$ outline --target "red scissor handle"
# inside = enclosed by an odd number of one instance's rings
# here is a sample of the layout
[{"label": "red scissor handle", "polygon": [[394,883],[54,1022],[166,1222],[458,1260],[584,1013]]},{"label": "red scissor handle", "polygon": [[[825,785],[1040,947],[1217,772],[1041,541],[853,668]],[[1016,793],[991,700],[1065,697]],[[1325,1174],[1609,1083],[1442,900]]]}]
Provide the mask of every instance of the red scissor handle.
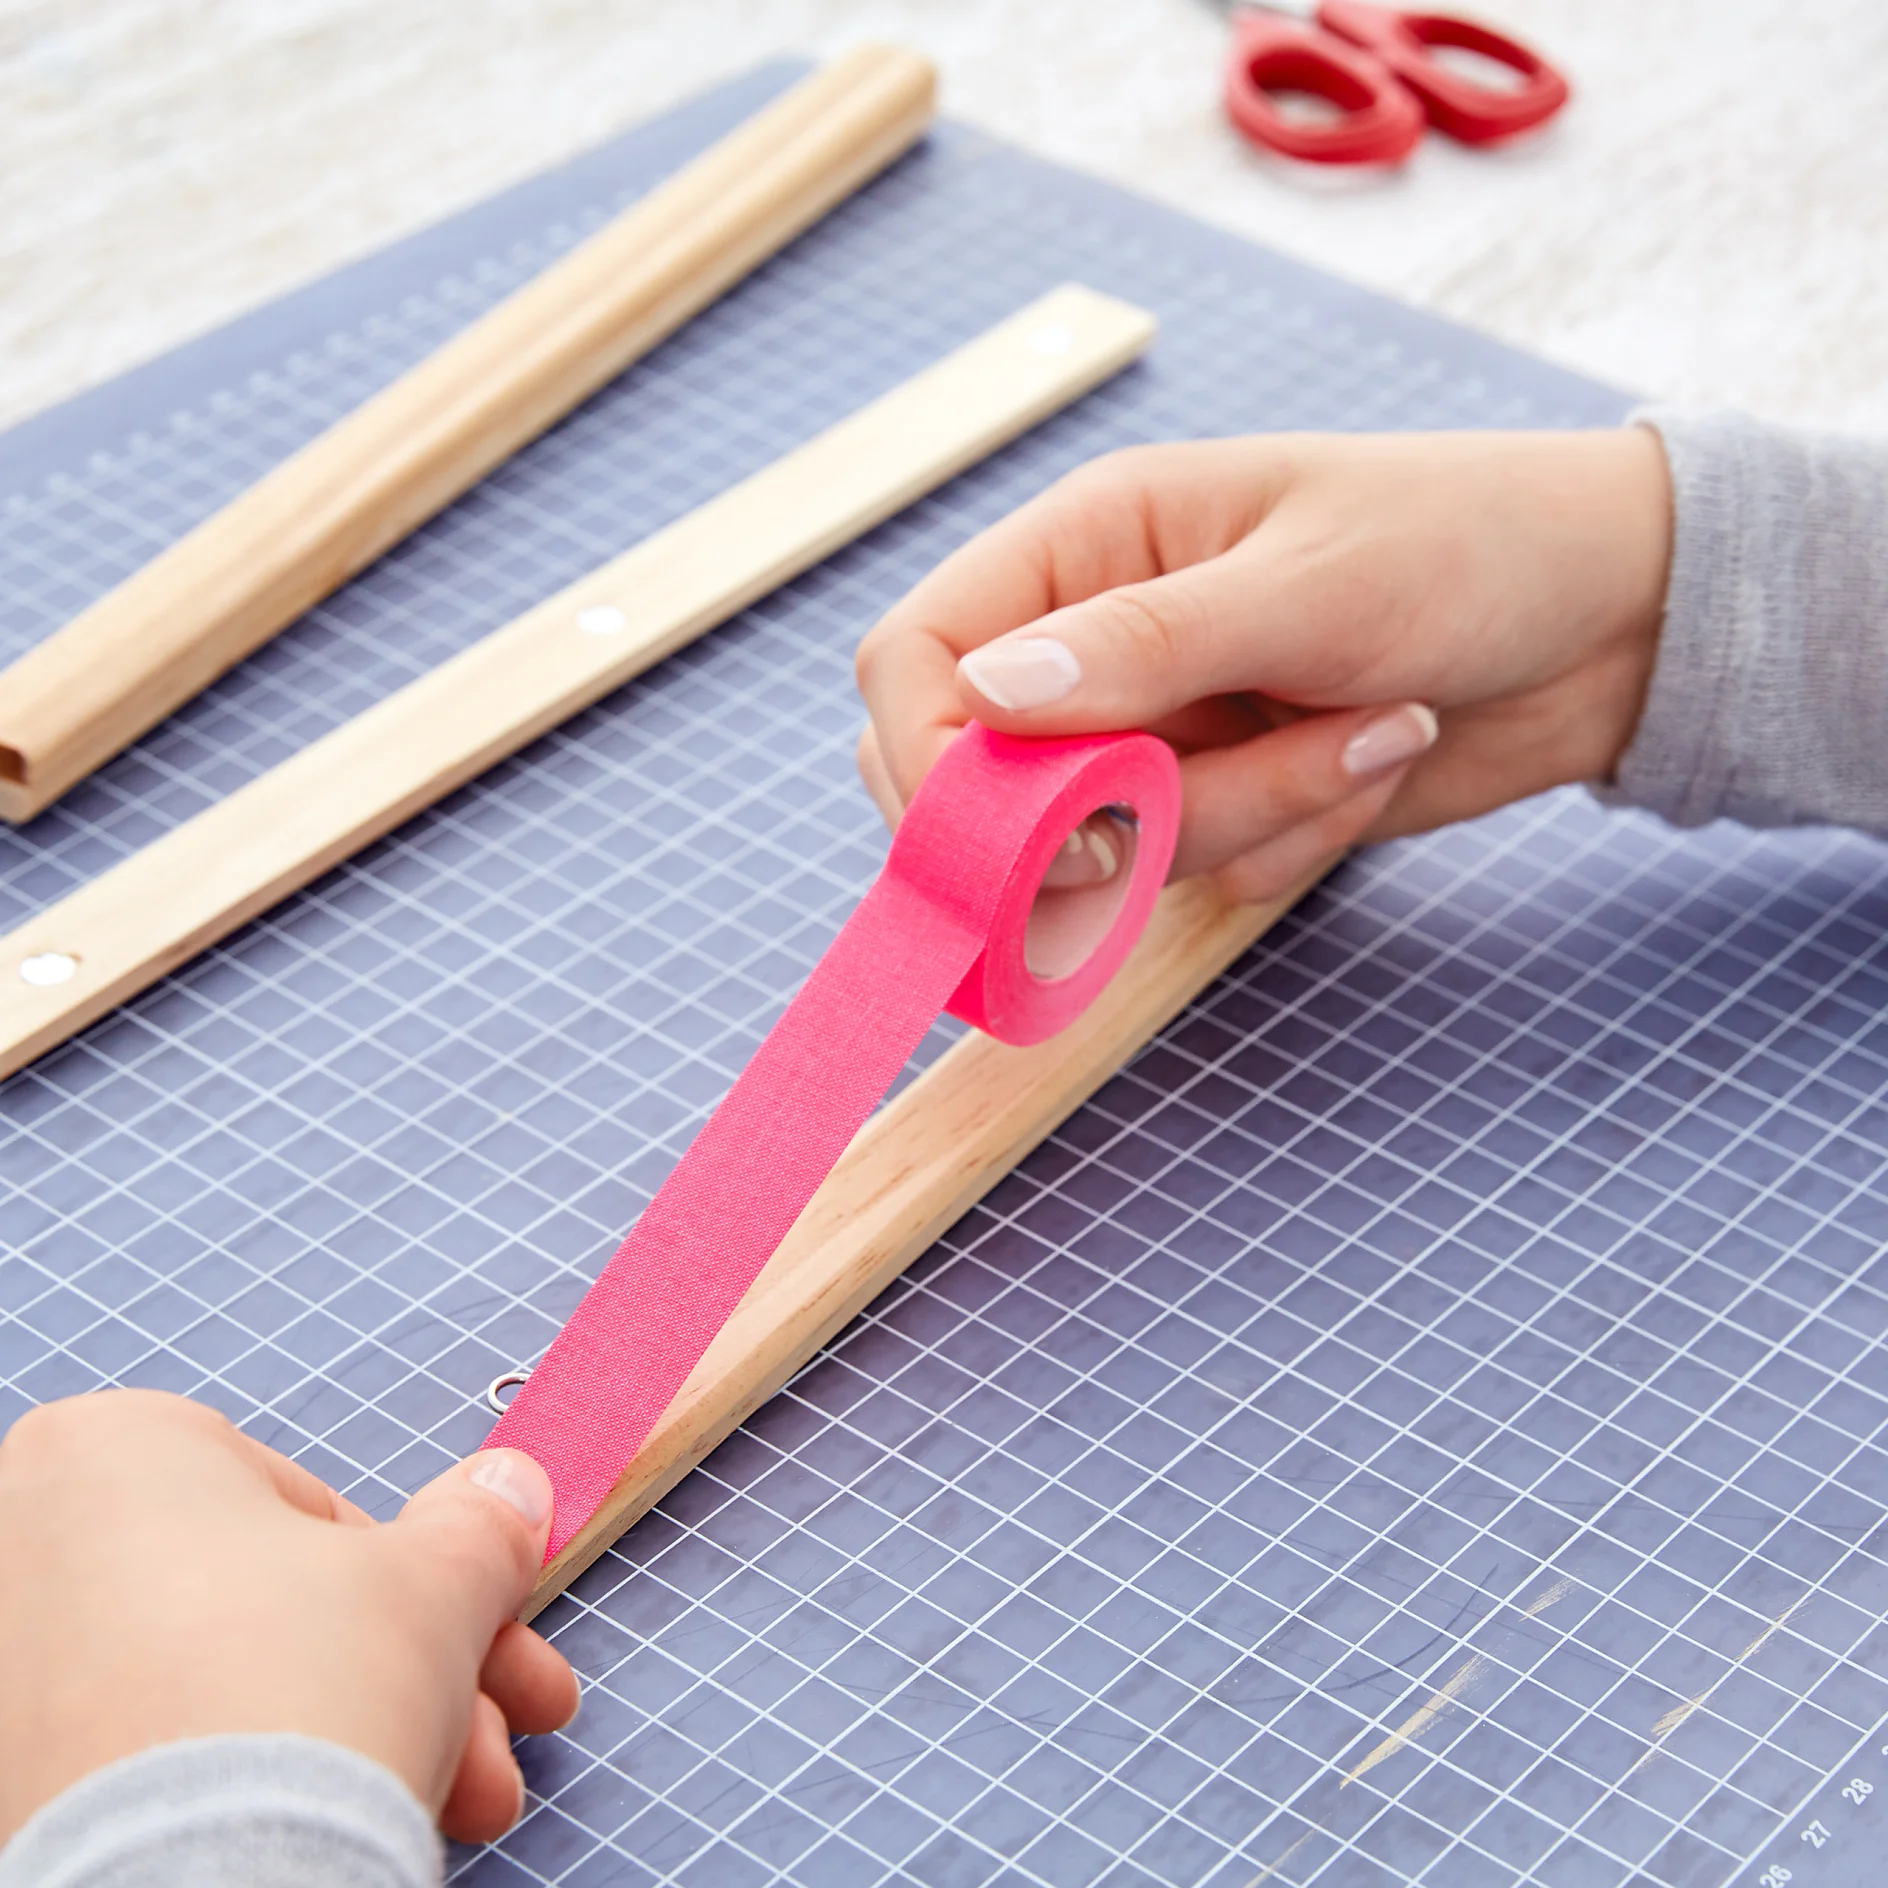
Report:
[{"label": "red scissor handle", "polygon": [[[1423,105],[1376,56],[1328,32],[1252,13],[1237,16],[1226,88],[1226,110],[1234,125],[1251,140],[1295,158],[1316,163],[1396,163],[1412,152],[1425,130]],[[1309,122],[1285,116],[1271,92],[1307,92],[1335,104],[1345,115],[1333,122]]]},{"label": "red scissor handle", "polygon": [[[1451,137],[1471,145],[1507,138],[1545,122],[1567,101],[1570,87],[1562,74],[1527,47],[1474,22],[1446,15],[1404,12],[1360,0],[1324,0],[1317,15],[1321,26],[1371,53],[1420,99],[1431,123]],[[1514,88],[1479,84],[1433,58],[1431,48],[1456,47],[1508,66],[1520,77]]]}]

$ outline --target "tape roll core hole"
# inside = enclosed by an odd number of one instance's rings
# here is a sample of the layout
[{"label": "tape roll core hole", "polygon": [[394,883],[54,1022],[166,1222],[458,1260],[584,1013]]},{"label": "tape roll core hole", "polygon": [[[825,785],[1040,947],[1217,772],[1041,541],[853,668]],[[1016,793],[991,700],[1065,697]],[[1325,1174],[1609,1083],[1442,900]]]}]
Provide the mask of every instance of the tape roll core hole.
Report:
[{"label": "tape roll core hole", "polygon": [[1139,822],[1133,810],[1125,805],[1108,805],[1082,823],[1105,815],[1103,836],[1117,860],[1111,876],[1098,883],[1068,887],[1039,885],[1025,926],[1024,963],[1033,976],[1048,983],[1068,977],[1081,967],[1109,933],[1125,902],[1133,878],[1139,839]]}]

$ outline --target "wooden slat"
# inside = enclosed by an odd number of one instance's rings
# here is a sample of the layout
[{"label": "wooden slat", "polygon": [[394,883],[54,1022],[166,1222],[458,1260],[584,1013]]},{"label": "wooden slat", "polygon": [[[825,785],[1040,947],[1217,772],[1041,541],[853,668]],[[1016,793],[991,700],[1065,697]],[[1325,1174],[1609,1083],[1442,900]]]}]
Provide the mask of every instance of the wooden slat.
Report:
[{"label": "wooden slat", "polygon": [[0,674],[0,819],[24,821],[415,528],[883,168],[922,134],[932,112],[936,76],[926,60],[900,48],[866,47],[805,80],[215,514]]},{"label": "wooden slat", "polygon": [[381,702],[0,939],[0,1077],[18,1068],[401,821],[849,541],[1120,369],[1146,347],[1155,325],[1146,312],[1075,285],[1057,290],[880,399]]},{"label": "wooden slat", "polygon": [[597,1516],[545,1568],[524,1615],[533,1616],[747,1417],[1264,931],[1305,889],[1263,906],[1230,906],[1204,881],[1189,881],[1166,890],[1137,949],[1099,999],[1063,1034],[1028,1048],[1009,1047],[973,1031],[870,1120],[816,1195],[694,1371]]}]

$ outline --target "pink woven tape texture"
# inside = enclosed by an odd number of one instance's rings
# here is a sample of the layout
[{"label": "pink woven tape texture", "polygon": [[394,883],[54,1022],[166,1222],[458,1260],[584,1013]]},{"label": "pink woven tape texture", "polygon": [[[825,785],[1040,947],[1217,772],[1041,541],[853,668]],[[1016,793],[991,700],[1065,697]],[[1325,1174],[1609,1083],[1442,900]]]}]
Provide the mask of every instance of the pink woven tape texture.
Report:
[{"label": "pink woven tape texture", "polygon": [[[904,815],[882,873],[510,1405],[485,1445],[524,1449],[549,1471],[557,1496],[548,1553],[558,1553],[602,1505],[708,1346],[943,1009],[1012,1044],[1041,1041],[1073,1021],[1111,978],[1142,931],[1171,861],[1181,800],[1176,762],[1164,743],[1142,734],[1025,743],[972,725],[947,750]],[[1102,886],[1042,890],[1045,869],[1080,822],[1103,809],[1114,812],[1123,866]]]}]

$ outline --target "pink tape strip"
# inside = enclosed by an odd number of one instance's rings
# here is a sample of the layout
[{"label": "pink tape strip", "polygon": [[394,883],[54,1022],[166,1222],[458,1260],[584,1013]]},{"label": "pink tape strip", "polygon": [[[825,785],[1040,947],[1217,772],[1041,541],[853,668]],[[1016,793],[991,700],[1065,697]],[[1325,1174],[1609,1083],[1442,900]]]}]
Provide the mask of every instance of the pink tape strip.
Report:
[{"label": "pink tape strip", "polygon": [[[557,1496],[548,1554],[556,1554],[600,1507],[706,1349],[943,1008],[1010,1043],[1038,1042],[1072,1022],[1114,974],[1144,927],[1172,857],[1180,800],[1177,763],[1164,743],[1143,734],[1023,743],[973,725],[949,747],[904,815],[883,872],[508,1408],[485,1445],[525,1449],[549,1471]],[[1106,807],[1132,811],[1121,833],[1132,863],[1101,887],[1038,893],[1048,864],[1080,821]]]}]

